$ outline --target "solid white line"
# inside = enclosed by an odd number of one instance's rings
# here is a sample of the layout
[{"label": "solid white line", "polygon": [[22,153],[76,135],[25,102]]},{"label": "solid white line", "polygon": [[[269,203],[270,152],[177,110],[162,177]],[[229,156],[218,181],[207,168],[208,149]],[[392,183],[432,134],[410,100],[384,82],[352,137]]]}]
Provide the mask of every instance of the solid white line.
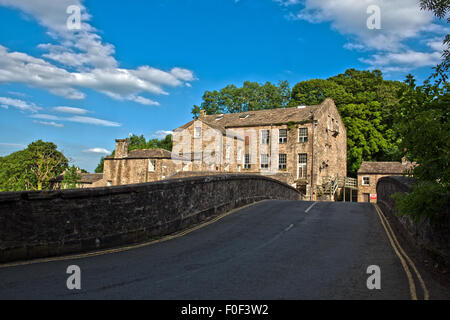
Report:
[{"label": "solid white line", "polygon": [[293,228],[295,226],[292,224],[288,226],[285,230],[285,232],[286,232]]},{"label": "solid white line", "polygon": [[308,213],[317,203],[318,202],[314,202],[310,207],[305,210],[305,213]]}]

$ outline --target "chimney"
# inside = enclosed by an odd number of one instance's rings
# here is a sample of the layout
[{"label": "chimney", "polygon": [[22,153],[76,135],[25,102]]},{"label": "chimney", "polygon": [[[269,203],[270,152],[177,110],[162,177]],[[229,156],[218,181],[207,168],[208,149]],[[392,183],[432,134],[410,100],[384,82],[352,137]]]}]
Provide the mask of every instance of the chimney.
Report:
[{"label": "chimney", "polygon": [[127,139],[117,139],[116,142],[116,146],[114,158],[124,158],[128,156],[128,150],[129,140]]},{"label": "chimney", "polygon": [[203,108],[201,111],[200,109],[200,117],[202,117],[206,116],[206,112]]}]

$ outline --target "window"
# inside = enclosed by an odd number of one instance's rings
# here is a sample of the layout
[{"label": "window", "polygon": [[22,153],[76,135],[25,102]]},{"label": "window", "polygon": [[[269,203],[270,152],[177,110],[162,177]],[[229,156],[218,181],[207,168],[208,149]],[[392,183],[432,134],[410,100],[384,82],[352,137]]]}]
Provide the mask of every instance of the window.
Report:
[{"label": "window", "polygon": [[366,176],[365,176],[363,177],[362,178],[362,185],[365,186],[370,186],[370,177]]},{"label": "window", "polygon": [[249,145],[250,143],[250,136],[245,136],[245,145]]},{"label": "window", "polygon": [[261,130],[261,144],[269,144],[269,130]]},{"label": "window", "polygon": [[286,170],[287,156],[286,154],[279,154],[279,170]]},{"label": "window", "polygon": [[280,129],[279,132],[279,142],[280,144],[284,144],[287,143],[287,129]]},{"label": "window", "polygon": [[329,131],[331,127],[331,123],[329,122],[331,122],[331,118],[330,115],[328,115],[327,128]]},{"label": "window", "polygon": [[308,141],[308,128],[299,128],[299,142],[303,143]]},{"label": "window", "polygon": [[261,169],[268,169],[269,167],[269,155],[267,154],[261,154]]},{"label": "window", "polygon": [[250,154],[245,154],[245,158],[244,169],[251,169],[250,158]]},{"label": "window", "polygon": [[307,154],[298,154],[298,178],[306,178],[307,176]]},{"label": "window", "polygon": [[202,128],[200,127],[195,127],[194,130],[194,138],[199,139],[197,138],[201,138],[202,132]]},{"label": "window", "polygon": [[226,152],[225,156],[226,160],[230,160],[231,151],[230,148],[231,148],[228,144],[226,147]]},{"label": "window", "polygon": [[150,172],[155,172],[156,161],[154,160],[149,159],[149,163],[148,170]]}]

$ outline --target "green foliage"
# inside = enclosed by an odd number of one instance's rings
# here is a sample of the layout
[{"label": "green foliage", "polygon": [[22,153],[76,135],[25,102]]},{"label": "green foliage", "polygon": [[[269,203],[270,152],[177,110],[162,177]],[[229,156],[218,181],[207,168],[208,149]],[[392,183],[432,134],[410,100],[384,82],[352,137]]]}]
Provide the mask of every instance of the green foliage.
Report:
[{"label": "green foliage", "polygon": [[199,116],[200,110],[205,110],[207,114],[236,113],[249,111],[287,107],[290,101],[290,89],[288,81],[279,81],[278,86],[268,82],[261,84],[254,82],[246,81],[240,89],[234,85],[229,85],[219,91],[206,91],[202,98],[202,102],[200,106],[194,105],[192,113],[196,119]]},{"label": "green foliage", "polygon": [[95,173],[103,173],[104,169],[104,157],[101,157],[100,161],[98,165],[95,170]]},{"label": "green foliage", "polygon": [[433,222],[437,213],[441,213],[446,208],[450,205],[449,200],[450,198],[449,189],[437,183],[429,182],[418,182],[414,187],[411,193],[407,194],[403,193],[397,193],[392,196],[394,199],[400,215],[408,215],[416,223],[427,219]]},{"label": "green foliage", "polygon": [[160,148],[165,149],[171,151],[172,149],[172,135],[168,135],[163,139],[149,139],[147,142],[144,136],[145,135],[138,136],[134,134],[129,137],[130,144],[129,142],[129,145],[128,150],[130,151],[140,149],[151,149]]},{"label": "green foliage", "polygon": [[64,180],[63,178],[62,185],[63,189],[73,189],[77,188],[77,185],[81,178],[81,174],[78,171],[80,170],[76,167],[74,166],[70,166],[66,171],[64,175]]},{"label": "green foliage", "polygon": [[39,140],[32,143],[25,149],[11,154],[0,159],[0,191],[9,191],[38,190],[49,189],[50,185],[50,180],[61,174],[68,166],[68,160],[62,153],[57,150],[57,146],[50,142],[45,142]]},{"label": "green foliage", "polygon": [[410,195],[397,196],[396,201],[401,213],[409,213],[414,218],[426,217],[431,219],[436,213],[440,212],[447,206],[450,192],[450,124],[449,120],[450,112],[450,86],[447,82],[442,85],[437,84],[431,85],[428,80],[421,86],[416,86],[413,76],[408,76],[406,82],[408,86],[402,93],[400,104],[396,118],[395,130],[400,138],[400,146],[408,160],[416,162],[418,165],[414,167],[411,173],[418,181]]},{"label": "green foliage", "polygon": [[318,105],[326,98],[332,98],[335,102],[347,130],[348,147],[347,158],[347,164],[349,175],[355,176],[363,160],[370,161],[398,161],[401,157],[397,145],[397,138],[392,128],[401,90],[405,88],[406,84],[396,81],[384,80],[380,71],[362,71],[350,69],[343,73],[325,80],[321,79],[316,79],[300,82],[293,87],[292,92],[290,106],[305,105]]}]

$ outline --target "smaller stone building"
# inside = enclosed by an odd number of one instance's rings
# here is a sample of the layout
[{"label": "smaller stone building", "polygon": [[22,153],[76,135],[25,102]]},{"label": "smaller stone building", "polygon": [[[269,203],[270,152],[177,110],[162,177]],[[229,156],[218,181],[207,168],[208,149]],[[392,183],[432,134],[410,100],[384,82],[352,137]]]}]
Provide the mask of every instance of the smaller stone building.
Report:
[{"label": "smaller stone building", "polygon": [[164,149],[144,149],[128,151],[129,139],[123,139],[121,140],[116,140],[116,144],[115,155],[104,158],[104,166],[103,181],[105,186],[111,186],[133,184],[143,183],[157,181],[166,179],[177,172],[183,170],[183,166],[181,161],[173,161],[171,152]]},{"label": "smaller stone building", "polygon": [[[83,173],[79,172],[79,173],[81,177],[77,184],[77,188],[91,188],[102,187],[105,185],[103,179],[103,174],[101,173]],[[66,188],[63,183],[64,178],[64,174],[62,174],[57,177],[53,179],[50,181],[51,185],[51,188],[55,190],[60,189],[66,189]]]},{"label": "smaller stone building", "polygon": [[375,203],[377,202],[376,191],[376,187],[379,179],[386,176],[400,176],[406,174],[407,171],[413,167],[413,164],[404,160],[401,162],[363,162],[358,172],[358,202],[370,202]]}]

